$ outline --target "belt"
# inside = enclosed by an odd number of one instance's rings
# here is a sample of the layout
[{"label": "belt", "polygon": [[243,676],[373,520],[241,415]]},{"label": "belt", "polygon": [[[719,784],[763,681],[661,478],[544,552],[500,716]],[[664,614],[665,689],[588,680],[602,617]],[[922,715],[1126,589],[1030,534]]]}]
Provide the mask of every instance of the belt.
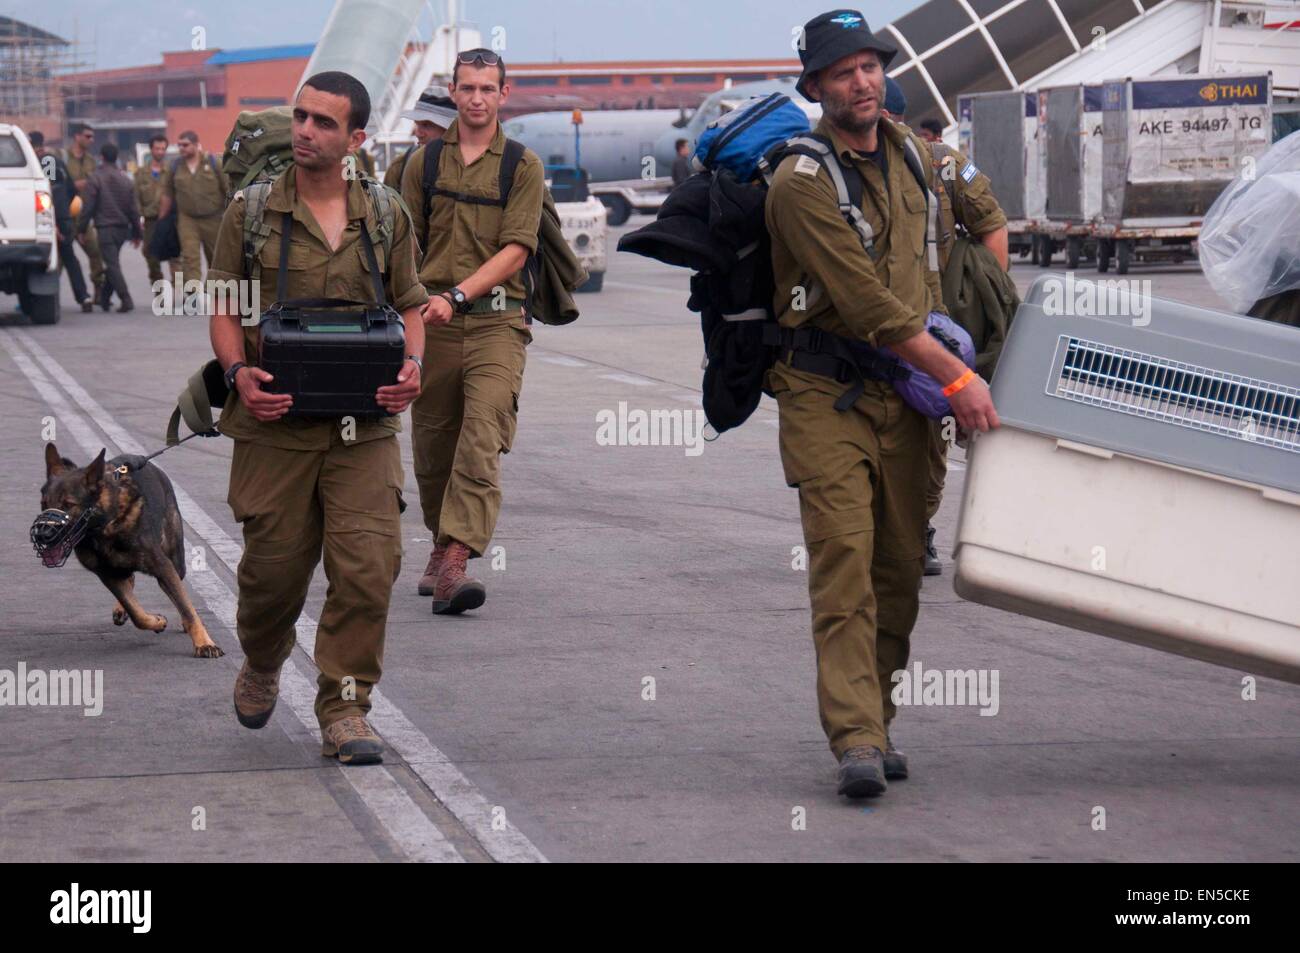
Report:
[{"label": "belt", "polygon": [[471,303],[468,314],[477,315],[500,313],[521,310],[526,302],[523,298],[505,297],[504,306],[499,308],[495,306],[497,300],[495,295],[490,294],[479,298]]},{"label": "belt", "polygon": [[817,374],[851,386],[833,404],[837,411],[847,410],[864,392],[866,379],[890,382],[909,379],[912,372],[895,358],[884,355],[862,342],[806,325],[796,329],[783,328],[773,322],[764,326],[764,345],[778,347],[777,358],[796,370]]}]

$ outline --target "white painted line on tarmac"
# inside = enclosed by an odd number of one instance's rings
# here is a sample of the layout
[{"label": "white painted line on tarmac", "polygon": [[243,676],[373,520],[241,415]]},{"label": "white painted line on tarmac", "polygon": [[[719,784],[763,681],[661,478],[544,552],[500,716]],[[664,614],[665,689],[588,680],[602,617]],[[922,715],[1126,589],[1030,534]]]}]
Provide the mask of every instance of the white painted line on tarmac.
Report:
[{"label": "white painted line on tarmac", "polygon": [[586,362],[568,356],[556,354],[538,353],[535,359],[546,363],[560,366],[578,368],[583,368],[591,366]]},{"label": "white painted line on tarmac", "polygon": [[603,287],[618,290],[622,290],[668,294],[681,299],[684,305],[690,294],[689,287],[677,289],[606,280]]},{"label": "white painted line on tarmac", "polygon": [[[525,835],[508,822],[503,826],[494,812],[494,807],[442,752],[377,688],[371,691],[372,710],[368,719],[391,749],[400,756],[493,858],[502,862],[546,862],[546,858]],[[30,334],[19,329],[8,329],[0,339],[18,363],[20,356],[26,363],[25,373],[33,367],[6,339],[11,335],[22,341],[49,373],[59,381],[67,392],[125,453],[147,453],[58,363]],[[183,517],[234,574],[243,549],[173,480],[173,486]],[[317,622],[304,611],[296,627],[299,648],[310,661]],[[64,416],[76,416],[46,380],[44,389],[36,387],[52,403],[62,404]],[[313,711],[307,727],[314,731],[317,727]],[[97,442],[93,435],[82,425],[91,446]],[[213,576],[227,593],[229,589]],[[87,446],[86,453],[98,453]]]},{"label": "white painted line on tarmac", "polygon": [[[432,822],[405,793],[385,768],[349,769],[338,765],[363,802],[413,861],[446,861],[463,859]],[[92,459],[104,445],[76,411],[66,402],[56,386],[13,343],[13,336],[23,339],[51,375],[62,377],[62,368],[52,369],[53,359],[26,334],[14,332],[0,337],[0,342],[37,391],[68,429],[88,459]],[[186,580],[190,588],[201,596],[212,614],[231,632],[235,632],[236,597],[213,571],[186,573]],[[311,732],[317,728],[314,710],[314,689],[291,658],[282,671],[282,685],[289,690],[283,694],[296,717]],[[115,434],[105,431],[122,452],[139,453],[125,445],[134,443],[127,434],[111,423]],[[361,781],[351,776],[358,772],[386,775],[387,784],[376,778]],[[405,798],[405,803],[392,794],[393,788]]]},{"label": "white painted line on tarmac", "polygon": [[608,373],[597,375],[602,379],[610,380],[616,382],[640,387],[651,386],[659,382],[637,375],[620,373]]}]

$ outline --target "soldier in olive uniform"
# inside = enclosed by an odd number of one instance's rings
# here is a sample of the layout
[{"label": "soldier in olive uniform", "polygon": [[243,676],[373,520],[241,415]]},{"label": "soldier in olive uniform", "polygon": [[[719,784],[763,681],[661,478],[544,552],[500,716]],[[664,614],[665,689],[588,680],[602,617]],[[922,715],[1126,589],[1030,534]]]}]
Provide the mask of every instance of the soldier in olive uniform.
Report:
[{"label": "soldier in olive uniform", "polygon": [[460,52],[451,89],[459,114],[443,137],[437,182],[439,194],[426,197],[422,186],[426,146],[413,152],[403,174],[402,191],[424,251],[419,277],[432,296],[425,311],[428,324],[424,389],[412,409],[414,465],[426,524],[436,543],[417,591],[434,597],[433,612],[456,613],[481,606],[485,599],[485,586],[465,574],[467,560],[485,553],[497,522],[501,501],[499,454],[511,449],[530,333],[524,318],[525,291],[520,270],[536,247],[545,185],[541,159],[524,149],[508,195],[501,197],[499,177],[507,142],[496,113],[508,95],[504,63],[490,50]]},{"label": "soldier in olive uniform", "polygon": [[[854,798],[882,793],[888,777],[906,777],[906,759],[889,741],[891,673],[907,666],[910,636],[920,605],[930,421],[907,405],[886,381],[865,379],[862,394],[843,412],[833,406],[845,390],[842,382],[798,367],[799,354],[783,349],[768,378],[778,402],[780,452],[787,482],[797,488],[806,545],[820,716],[830,746],[839,761],[839,792]],[[773,176],[766,207],[776,283],[775,308],[782,328],[810,328],[885,347],[945,384],[958,423],[967,430],[987,430],[999,422],[986,385],[924,329],[927,313],[941,304],[937,273],[929,267],[926,242],[928,198],[905,163],[905,142],[910,136],[923,156],[925,147],[908,129],[881,118],[885,67],[897,50],[872,34],[859,11],[837,10],[817,17],[804,26],[799,92],[824,106],[817,132],[828,137],[838,157],[856,168],[865,181],[861,212],[875,233],[872,254],[839,212],[834,185],[820,163],[803,156],[786,157]]]},{"label": "soldier in olive uniform", "polygon": [[420,96],[415,107],[402,113],[402,117],[413,120],[413,130],[416,143],[390,164],[384,175],[384,184],[400,191],[403,173],[409,157],[416,149],[442,137],[445,131],[457,117],[456,106],[445,87],[429,86]]},{"label": "soldier in olive uniform", "polygon": [[[149,249],[159,216],[163,184],[166,171],[164,162],[168,141],[165,135],[157,134],[150,139],[150,157],[148,161],[140,165],[135,172],[133,178],[137,201],[144,221],[143,244],[151,284],[163,280],[161,261],[150,254]],[[169,263],[175,269],[178,265],[174,261]]]},{"label": "soldier in olive uniform", "polygon": [[[941,187],[936,190],[939,202],[938,258],[940,275],[945,274],[954,244],[959,237],[970,236],[988,249],[1005,271],[1009,268],[1007,220],[993,193],[990,180],[960,152],[944,144],[940,139],[923,136],[928,143],[930,159],[938,176]],[[931,427],[930,477],[927,498],[927,520],[924,574],[930,576],[942,574],[942,567],[934,542],[935,531],[933,520],[939,509],[946,477],[948,442],[943,421],[933,421]],[[907,104],[902,88],[891,78],[887,78],[885,109],[886,117],[898,123],[904,123]]]},{"label": "soldier in olive uniform", "polygon": [[[78,195],[84,195],[87,185],[97,166],[92,150],[94,142],[94,131],[88,126],[80,125],[73,128],[73,141],[65,153],[64,160]],[[92,225],[83,232],[77,234],[76,240],[86,254],[89,263],[93,297],[106,311],[110,305],[102,299],[105,283],[105,269],[99,245],[97,229]]]},{"label": "soldier in olive uniform", "polygon": [[229,186],[217,159],[203,150],[196,133],[185,130],[178,138],[179,159],[173,162],[163,178],[159,217],[165,217],[175,204],[178,212],[177,227],[181,250],[180,278],[173,274],[176,281],[201,280],[203,276],[201,253],[207,257],[209,268],[213,267],[215,249]]},{"label": "soldier in olive uniform", "polygon": [[[235,686],[235,711],[242,725],[258,729],[268,722],[277,699],[279,671],[294,646],[294,628],[322,551],[329,585],[316,636],[315,657],[319,671],[316,712],[322,731],[322,753],[353,764],[380,761],[383,748],[365,721],[372,688],[380,678],[390,592],[400,570],[401,459],[396,435],[401,429],[400,416],[363,420],[286,417],[293,397],[262,390],[272,376],[258,366],[258,328],[219,307],[211,320],[211,339],[232,391],[221,416],[220,430],[235,441],[228,498],[236,520],[242,524],[245,549],[239,567],[238,633],[246,658]],[[417,277],[415,244],[409,221],[393,196],[395,229],[387,254],[382,243],[379,214],[363,183],[345,172],[345,158],[362,143],[371,103],[363,85],[347,74],[329,71],[306,80],[295,101],[293,127],[294,165],[270,187],[263,222],[271,230],[254,263],[245,261],[243,192],[225,213],[209,279],[219,281],[257,279],[273,289],[287,223],[293,235],[286,298],[336,298],[371,304],[376,296],[361,230],[371,237],[388,304],[403,313],[408,356],[396,384],[377,389],[377,403],[396,416],[419,394],[424,333],[419,309],[428,299]]]}]

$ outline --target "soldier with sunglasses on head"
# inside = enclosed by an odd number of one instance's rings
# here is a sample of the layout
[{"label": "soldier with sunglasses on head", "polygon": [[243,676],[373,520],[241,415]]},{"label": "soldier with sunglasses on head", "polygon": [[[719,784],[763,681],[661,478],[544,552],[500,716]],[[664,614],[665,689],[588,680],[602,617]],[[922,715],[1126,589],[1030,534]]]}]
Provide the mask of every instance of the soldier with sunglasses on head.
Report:
[{"label": "soldier with sunglasses on head", "polygon": [[483,605],[485,586],[466,574],[467,560],[484,554],[493,533],[501,504],[500,454],[511,450],[530,330],[525,319],[524,265],[537,246],[545,186],[542,160],[503,134],[497,113],[509,94],[504,61],[491,50],[477,49],[459,53],[449,91],[458,115],[442,137],[411,154],[403,173],[402,192],[424,252],[418,275],[431,296],[423,314],[427,327],[423,390],[412,406],[414,467],[425,521],[434,538],[434,549],[417,591],[433,597],[433,612],[450,615]]}]

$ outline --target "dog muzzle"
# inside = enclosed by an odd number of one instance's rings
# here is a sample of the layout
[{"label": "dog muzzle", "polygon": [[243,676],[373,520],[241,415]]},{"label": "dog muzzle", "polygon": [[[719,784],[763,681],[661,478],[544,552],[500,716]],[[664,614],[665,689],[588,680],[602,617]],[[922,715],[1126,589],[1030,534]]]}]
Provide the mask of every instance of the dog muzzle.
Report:
[{"label": "dog muzzle", "polygon": [[45,567],[58,568],[64,565],[76,546],[88,532],[94,509],[84,510],[75,520],[66,512],[56,509],[47,509],[38,516],[31,527],[30,536],[34,548]]}]

